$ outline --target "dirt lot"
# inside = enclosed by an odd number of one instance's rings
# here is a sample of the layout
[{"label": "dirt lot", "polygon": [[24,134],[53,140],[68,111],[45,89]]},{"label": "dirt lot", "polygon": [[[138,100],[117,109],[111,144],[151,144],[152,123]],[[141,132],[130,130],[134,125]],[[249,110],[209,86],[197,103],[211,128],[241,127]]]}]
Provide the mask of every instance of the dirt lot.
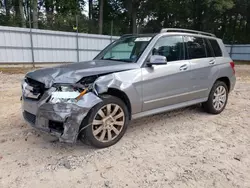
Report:
[{"label": "dirt lot", "polygon": [[53,137],[35,130],[26,124],[22,118],[20,104],[20,81],[24,74],[6,74],[0,73],[0,176],[0,188],[10,187],[25,188],[41,187],[58,188],[91,187],[95,188],[102,187],[108,188],[129,187],[203,187],[216,187],[220,188],[241,187],[250,187],[250,66],[240,64],[237,68],[237,84],[235,90],[230,96],[228,106],[222,114],[215,116],[206,114],[197,106],[187,108],[141,119],[132,122],[123,139],[116,145],[106,149],[98,150],[82,144],[71,145],[57,142]]}]

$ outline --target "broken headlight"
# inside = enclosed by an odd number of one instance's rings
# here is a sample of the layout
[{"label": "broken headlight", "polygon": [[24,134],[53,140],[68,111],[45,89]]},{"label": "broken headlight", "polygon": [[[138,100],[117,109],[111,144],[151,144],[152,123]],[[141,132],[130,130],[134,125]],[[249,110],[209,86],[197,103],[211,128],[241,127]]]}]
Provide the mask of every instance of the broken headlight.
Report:
[{"label": "broken headlight", "polygon": [[88,92],[93,90],[93,85],[94,81],[99,77],[97,76],[88,76],[90,77],[85,77],[81,79],[78,83],[69,85],[59,84],[52,86],[56,88],[56,91],[52,92],[49,102],[54,103],[62,103],[60,102],[69,103],[76,103],[82,96]]},{"label": "broken headlight", "polygon": [[83,91],[85,91],[86,94],[86,91],[79,88],[77,88],[71,85],[62,86],[58,86],[58,85],[54,87],[56,87],[56,91],[52,92],[51,97],[49,101],[49,102],[54,104],[57,103],[62,103],[60,102],[69,103],[76,103],[78,100],[79,96],[81,96]]}]

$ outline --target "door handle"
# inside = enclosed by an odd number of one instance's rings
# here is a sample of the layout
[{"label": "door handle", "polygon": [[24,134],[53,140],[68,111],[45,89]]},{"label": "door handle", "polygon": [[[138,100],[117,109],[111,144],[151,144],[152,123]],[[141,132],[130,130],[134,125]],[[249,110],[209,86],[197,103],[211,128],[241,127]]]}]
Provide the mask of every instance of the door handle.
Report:
[{"label": "door handle", "polygon": [[213,65],[214,63],[215,65],[215,60],[211,60],[210,62],[209,60],[209,64]]},{"label": "door handle", "polygon": [[180,71],[184,71],[188,69],[188,65],[186,64],[185,64],[180,67]]}]

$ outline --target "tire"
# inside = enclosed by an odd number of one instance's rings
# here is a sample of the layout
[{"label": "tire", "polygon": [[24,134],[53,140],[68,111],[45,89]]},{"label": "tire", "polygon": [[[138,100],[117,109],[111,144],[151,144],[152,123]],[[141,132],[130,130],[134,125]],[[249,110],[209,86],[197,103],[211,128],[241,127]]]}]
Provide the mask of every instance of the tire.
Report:
[{"label": "tire", "polygon": [[[120,99],[114,96],[108,95],[104,95],[101,97],[103,101],[95,106],[91,109],[86,120],[86,124],[92,124],[86,128],[80,136],[82,142],[86,142],[93,146],[97,148],[103,148],[111,146],[115,144],[122,138],[126,131],[129,121],[129,114],[128,109],[124,102]],[[110,115],[107,117],[108,110]],[[116,113],[114,112],[118,109]],[[113,112],[115,114],[112,116]],[[84,139],[81,137],[84,136]],[[112,140],[109,139],[112,137]]]},{"label": "tire", "polygon": [[[216,81],[211,90],[209,96],[208,101],[202,104],[202,105],[206,112],[207,112],[211,114],[220,114],[225,108],[227,104],[228,98],[228,88],[226,84],[224,82],[220,81]],[[215,96],[218,92],[220,95],[220,90],[222,91],[220,96],[220,98]],[[217,106],[215,105],[219,103],[219,106]],[[223,93],[225,94],[222,95],[222,93]],[[218,102],[213,102],[216,101]]]}]

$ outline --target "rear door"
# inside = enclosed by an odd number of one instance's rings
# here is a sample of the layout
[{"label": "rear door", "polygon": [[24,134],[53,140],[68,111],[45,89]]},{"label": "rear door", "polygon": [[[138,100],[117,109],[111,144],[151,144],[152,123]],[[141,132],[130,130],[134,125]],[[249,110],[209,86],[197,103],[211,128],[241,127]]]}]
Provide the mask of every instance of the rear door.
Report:
[{"label": "rear door", "polygon": [[216,67],[216,62],[213,51],[212,51],[211,47],[206,38],[193,36],[186,36],[185,39],[186,48],[188,53],[188,60],[189,58],[192,74],[191,73],[192,89],[193,94],[192,99],[197,99],[206,98],[208,95],[209,91],[208,91],[214,76],[217,74]]}]

